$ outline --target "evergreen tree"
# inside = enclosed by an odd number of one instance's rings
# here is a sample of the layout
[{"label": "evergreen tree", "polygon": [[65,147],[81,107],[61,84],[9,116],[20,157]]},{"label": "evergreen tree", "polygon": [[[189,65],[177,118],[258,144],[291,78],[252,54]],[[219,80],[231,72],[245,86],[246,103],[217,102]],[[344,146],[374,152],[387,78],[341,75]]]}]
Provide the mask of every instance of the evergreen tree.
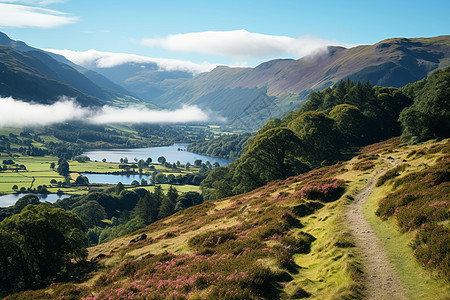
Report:
[{"label": "evergreen tree", "polygon": [[178,196],[178,191],[172,186],[170,186],[168,191],[166,195],[163,199],[161,205],[158,216],[159,219],[162,219],[171,215],[175,212],[175,207]]}]

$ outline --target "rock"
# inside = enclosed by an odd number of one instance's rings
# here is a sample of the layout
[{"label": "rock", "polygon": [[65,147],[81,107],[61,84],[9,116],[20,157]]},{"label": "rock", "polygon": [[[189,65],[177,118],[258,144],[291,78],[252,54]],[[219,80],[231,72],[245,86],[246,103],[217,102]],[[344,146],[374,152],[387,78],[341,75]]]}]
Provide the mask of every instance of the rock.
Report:
[{"label": "rock", "polygon": [[97,262],[102,259],[106,257],[106,255],[102,253],[98,254],[97,256],[93,257],[92,257],[90,261],[93,262]]},{"label": "rock", "polygon": [[136,237],[131,240],[130,239],[130,243],[136,243],[140,241],[142,241],[146,239],[147,239],[147,235],[145,234],[146,233],[142,234]]}]

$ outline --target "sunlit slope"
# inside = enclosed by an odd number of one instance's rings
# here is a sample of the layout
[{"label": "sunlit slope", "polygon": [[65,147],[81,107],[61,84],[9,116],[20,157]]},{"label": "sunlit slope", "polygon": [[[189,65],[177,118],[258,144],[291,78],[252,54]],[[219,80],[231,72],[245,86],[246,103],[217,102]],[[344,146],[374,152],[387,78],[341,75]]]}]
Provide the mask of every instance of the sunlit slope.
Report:
[{"label": "sunlit slope", "polygon": [[[365,269],[360,263],[361,254],[355,244],[344,218],[348,205],[372,177],[391,168],[391,161],[404,161],[409,166],[403,170],[399,178],[437,164],[448,157],[448,141],[434,142],[416,145],[406,145],[397,138],[366,147],[359,155],[349,161],[272,183],[251,192],[214,202],[209,202],[181,211],[170,217],[159,221],[139,231],[89,249],[90,258],[99,257],[97,270],[88,275],[79,283],[54,284],[47,290],[23,293],[18,296],[33,295],[50,298],[72,295],[89,299],[126,298],[182,298],[199,299],[236,298],[241,299],[264,298],[283,298],[338,299],[360,297],[364,294]],[[416,294],[418,299],[440,299],[448,292],[440,277],[431,277],[430,273],[414,259],[414,251],[408,246],[410,238],[415,232],[399,233],[395,223],[382,221],[375,214],[379,201],[393,191],[388,179],[376,189],[367,210],[368,218],[389,227],[391,231],[398,234],[389,236],[393,244],[385,246],[401,249],[403,256],[395,258],[393,264],[399,273],[403,271],[398,266],[407,264],[416,274],[399,274],[410,296]],[[147,238],[136,243],[130,243],[131,239],[145,233]]]}]

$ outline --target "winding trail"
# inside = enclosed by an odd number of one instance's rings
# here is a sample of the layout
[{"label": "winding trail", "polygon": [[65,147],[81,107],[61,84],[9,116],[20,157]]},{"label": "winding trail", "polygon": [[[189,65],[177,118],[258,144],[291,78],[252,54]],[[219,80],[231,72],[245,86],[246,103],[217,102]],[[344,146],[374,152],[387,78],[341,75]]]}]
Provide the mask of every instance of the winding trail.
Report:
[{"label": "winding trail", "polygon": [[386,171],[398,165],[395,161],[386,159],[385,161],[391,165],[389,169],[385,169],[379,172],[369,180],[364,188],[356,195],[355,199],[350,205],[346,215],[346,219],[349,227],[355,239],[356,246],[359,248],[362,254],[362,262],[364,270],[365,299],[393,299],[398,300],[403,299],[407,299],[401,282],[396,272],[388,260],[386,252],[378,238],[365,218],[363,214],[363,204],[371,194],[379,177]]}]

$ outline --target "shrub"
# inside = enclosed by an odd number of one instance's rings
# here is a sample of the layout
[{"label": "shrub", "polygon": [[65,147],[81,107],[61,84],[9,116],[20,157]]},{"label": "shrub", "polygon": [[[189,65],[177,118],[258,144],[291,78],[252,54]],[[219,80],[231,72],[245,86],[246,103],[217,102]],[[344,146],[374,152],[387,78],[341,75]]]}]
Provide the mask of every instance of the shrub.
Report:
[{"label": "shrub", "polygon": [[345,181],[337,179],[331,178],[326,180],[312,181],[310,182],[300,190],[300,194],[302,198],[306,198],[312,200],[319,200],[323,202],[331,202],[336,200],[340,198],[340,196],[344,193],[345,189]]},{"label": "shrub", "polygon": [[368,170],[374,168],[375,165],[374,164],[372,161],[363,161],[358,163],[353,166],[353,170],[358,170],[363,171]]},{"label": "shrub", "polygon": [[405,170],[407,166],[406,164],[402,164],[386,172],[386,173],[379,177],[379,178],[377,181],[376,186],[378,187],[382,185],[387,181],[395,177],[400,176],[400,172]]},{"label": "shrub", "polygon": [[450,230],[442,225],[432,224],[426,224],[419,230],[411,244],[411,246],[414,250],[414,255],[419,262],[421,262],[424,267],[434,270],[448,279],[450,278]]},{"label": "shrub", "polygon": [[303,217],[311,214],[315,212],[314,211],[323,207],[324,205],[321,203],[317,201],[306,201],[306,202],[299,205],[293,207],[292,210],[293,214],[299,217]]}]

